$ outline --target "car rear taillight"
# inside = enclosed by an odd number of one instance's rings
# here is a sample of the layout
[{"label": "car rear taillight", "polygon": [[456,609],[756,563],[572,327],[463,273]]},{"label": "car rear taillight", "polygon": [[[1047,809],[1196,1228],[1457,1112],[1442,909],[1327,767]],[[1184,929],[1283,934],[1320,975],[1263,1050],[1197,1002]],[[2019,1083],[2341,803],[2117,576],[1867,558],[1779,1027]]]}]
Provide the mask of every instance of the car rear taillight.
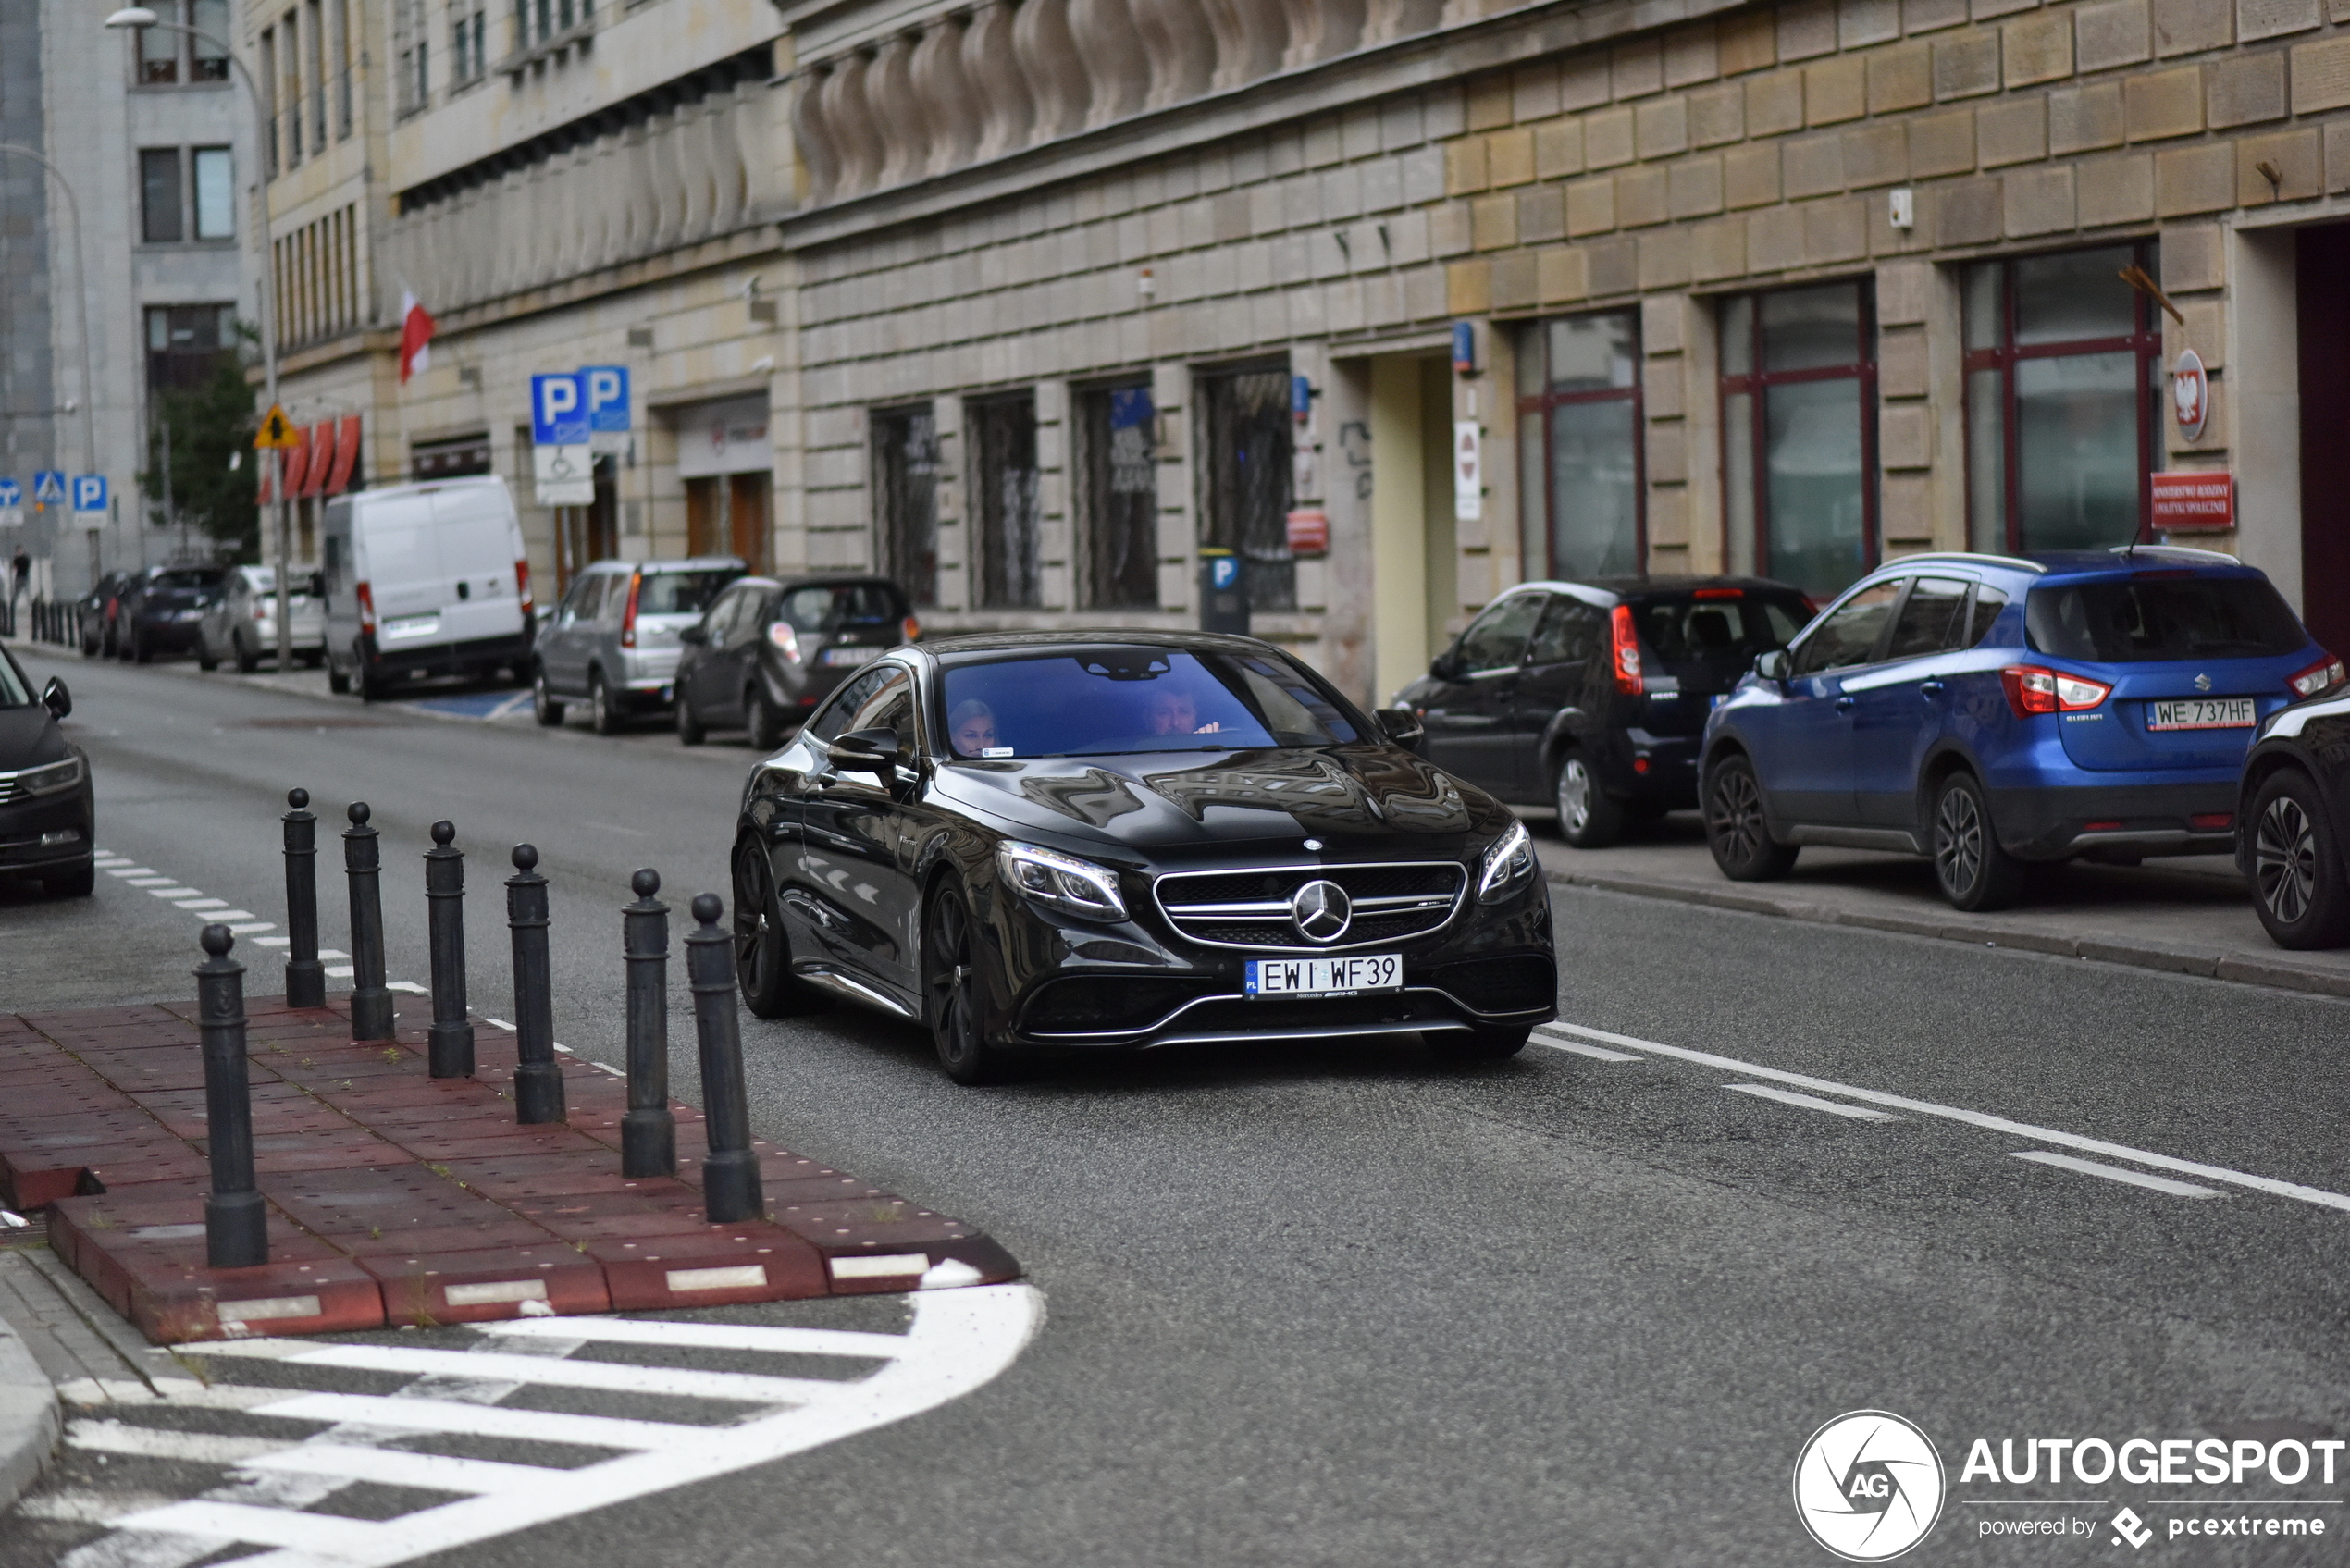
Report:
[{"label": "car rear taillight", "polygon": [[796,632],[789,623],[779,620],[771,623],[767,633],[769,639],[782,653],[787,661],[797,664],[802,661],[802,653]]},{"label": "car rear taillight", "polygon": [[625,605],[620,640],[622,647],[634,648],[637,645],[637,623],[642,576],[640,573],[632,574]]},{"label": "car rear taillight", "polygon": [[904,641],[909,644],[919,640],[921,628],[919,621],[914,615],[907,615],[901,623],[901,634]]},{"label": "car rear taillight", "polygon": [[2001,671],[2001,679],[2010,706],[2019,719],[2036,714],[2092,710],[2103,702],[2112,690],[2109,685],[2038,666],[2008,666]]},{"label": "car rear taillight", "polygon": [[253,618],[256,621],[261,621],[266,618],[267,611],[266,599],[257,599],[254,603],[253,613]]},{"label": "car rear taillight", "polygon": [[355,586],[355,599],[363,635],[373,636],[377,630],[377,618],[372,598],[371,584],[362,581]]},{"label": "car rear taillight", "polygon": [[1628,605],[1618,604],[1611,614],[1611,663],[1618,690],[1639,695],[1643,689],[1642,670],[1636,630],[1632,611]]},{"label": "car rear taillight", "polygon": [[2345,681],[2345,668],[2342,660],[2329,655],[2326,660],[2289,677],[2287,685],[2297,698],[2305,698],[2317,696]]},{"label": "car rear taillight", "polygon": [[2230,812],[2192,813],[2187,821],[2192,832],[2217,832],[2228,830],[2233,824],[2233,814]]},{"label": "car rear taillight", "polygon": [[522,611],[526,619],[534,612],[535,605],[527,560],[517,560],[515,563],[515,579],[517,595]]},{"label": "car rear taillight", "polygon": [[1698,599],[1742,599],[1743,589],[1727,587],[1701,587],[1694,590],[1693,597]]}]

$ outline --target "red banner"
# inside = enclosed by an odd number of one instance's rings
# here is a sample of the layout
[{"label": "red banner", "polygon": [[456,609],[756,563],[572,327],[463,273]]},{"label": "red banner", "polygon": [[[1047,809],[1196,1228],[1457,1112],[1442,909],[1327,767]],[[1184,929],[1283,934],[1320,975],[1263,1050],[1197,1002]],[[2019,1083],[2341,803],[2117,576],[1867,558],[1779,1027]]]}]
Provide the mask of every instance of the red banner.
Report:
[{"label": "red banner", "polygon": [[303,492],[304,478],[310,453],[309,432],[298,426],[294,433],[297,438],[295,445],[283,451],[281,454],[283,464],[283,493],[289,499],[301,496]]},{"label": "red banner", "polygon": [[352,414],[342,417],[339,437],[336,441],[334,462],[330,477],[323,493],[328,496],[340,495],[347,489],[355,467],[361,434],[361,415]]},{"label": "red banner", "polygon": [[2181,471],[2151,474],[2151,523],[2154,529],[2171,531],[2223,530],[2234,527],[2232,477],[2229,472]]},{"label": "red banner", "polygon": [[308,446],[309,458],[303,482],[297,493],[305,498],[318,496],[336,455],[336,424],[332,420],[320,422],[310,429]]}]

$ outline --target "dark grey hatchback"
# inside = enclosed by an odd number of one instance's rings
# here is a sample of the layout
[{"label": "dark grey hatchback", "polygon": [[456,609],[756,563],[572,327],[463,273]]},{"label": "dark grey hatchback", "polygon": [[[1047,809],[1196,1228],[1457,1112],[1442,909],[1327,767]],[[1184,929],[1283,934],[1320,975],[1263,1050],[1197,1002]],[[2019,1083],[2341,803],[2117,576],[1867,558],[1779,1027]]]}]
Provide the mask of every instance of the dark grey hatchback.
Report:
[{"label": "dark grey hatchback", "polygon": [[53,676],[36,700],[30,678],[11,654],[0,648],[0,874],[38,878],[48,894],[84,897],[93,891],[94,797],[86,757],[62,735],[57,722],[71,711],[71,699],[63,683]]},{"label": "dark grey hatchback", "polygon": [[891,648],[918,639],[921,629],[904,591],[887,578],[867,575],[745,578],[731,584],[697,624],[678,632],[682,649],[676,669],[674,710],[678,737],[686,746],[701,744],[709,729],[746,728],[760,750],[773,750],[848,675]]}]

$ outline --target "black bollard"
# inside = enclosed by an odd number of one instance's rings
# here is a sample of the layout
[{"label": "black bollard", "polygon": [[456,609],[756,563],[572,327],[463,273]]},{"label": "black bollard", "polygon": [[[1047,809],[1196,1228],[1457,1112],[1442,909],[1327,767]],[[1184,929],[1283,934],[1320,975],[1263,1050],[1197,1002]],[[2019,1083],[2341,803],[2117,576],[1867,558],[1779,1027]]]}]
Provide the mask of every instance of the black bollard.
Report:
[{"label": "black bollard", "polygon": [[200,939],[207,957],[192,972],[198,980],[200,1029],[207,1108],[206,1136],[212,1186],[205,1202],[207,1262],[216,1268],[255,1266],[267,1261],[266,1206],[254,1181],[254,1144],[242,987],[243,966],[229,957],[234,939],[227,925],[205,926]]},{"label": "black bollard", "polygon": [[751,1148],[737,1019],[732,937],[717,926],[724,907],[717,895],[705,893],[695,897],[691,908],[699,928],[686,938],[690,987],[693,992],[708,1150],[703,1167],[706,1216],[711,1224],[733,1223],[764,1215],[761,1170]]},{"label": "black bollard", "polygon": [[627,1109],[622,1122],[623,1176],[630,1177],[667,1176],[675,1174],[674,1124],[668,1099],[666,959],[668,955],[667,907],[654,898],[660,887],[659,874],[650,868],[637,870],[631,881],[637,901],[624,907],[624,945],[626,966],[626,1019]]},{"label": "black bollard", "polygon": [[290,945],[285,969],[288,1006],[294,1007],[316,1007],[325,1006],[325,977],[318,951],[315,816],[306,809],[310,798],[305,789],[296,788],[288,792],[290,809],[282,819]]},{"label": "black bollard", "polygon": [[539,856],[532,845],[515,845],[511,857],[518,873],[507,880],[509,920],[512,934],[518,1065],[514,1081],[518,1124],[563,1123],[566,1117],[564,1085],[553,1054],[547,880],[535,870]]},{"label": "black bollard", "polygon": [[435,822],[430,830],[435,847],[425,853],[433,1020],[428,1032],[429,1075],[434,1078],[464,1078],[475,1074],[475,1043],[472,1027],[467,1020],[466,970],[463,928],[464,856],[453,845],[454,825],[446,820]]},{"label": "black bollard", "polygon": [[391,994],[387,987],[379,881],[380,849],[377,831],[368,825],[371,809],[364,802],[354,802],[347,809],[352,826],[343,833],[350,900],[350,919],[354,985],[351,1007],[352,1039],[364,1042],[393,1039],[395,1019]]}]

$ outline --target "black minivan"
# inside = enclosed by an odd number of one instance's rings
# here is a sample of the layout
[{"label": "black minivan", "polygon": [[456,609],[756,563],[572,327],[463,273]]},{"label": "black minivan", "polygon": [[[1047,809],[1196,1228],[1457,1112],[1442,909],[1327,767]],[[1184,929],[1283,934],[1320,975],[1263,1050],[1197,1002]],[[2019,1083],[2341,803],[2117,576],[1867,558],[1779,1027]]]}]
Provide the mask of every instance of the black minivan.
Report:
[{"label": "black minivan", "polygon": [[1706,714],[1765,651],[1784,648],[1811,618],[1814,607],[1799,589],[1766,578],[1660,576],[1521,584],[1489,604],[1423,678],[1404,688],[1395,700],[1420,715],[1429,759],[1512,804],[1556,807],[1562,837],[1580,848],[1614,843],[1627,817],[1651,818],[1697,804],[1697,754]]}]

